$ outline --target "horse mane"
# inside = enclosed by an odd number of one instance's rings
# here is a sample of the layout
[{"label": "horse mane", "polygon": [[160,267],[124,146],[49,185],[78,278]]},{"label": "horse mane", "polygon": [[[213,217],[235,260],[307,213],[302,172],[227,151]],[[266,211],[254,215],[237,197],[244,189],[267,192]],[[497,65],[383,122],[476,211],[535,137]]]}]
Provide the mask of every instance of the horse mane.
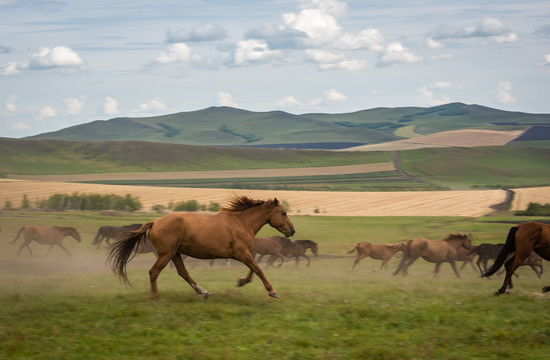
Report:
[{"label": "horse mane", "polygon": [[450,234],[445,238],[442,240],[447,241],[448,241],[456,239],[463,239],[468,238],[468,236],[463,234]]},{"label": "horse mane", "polygon": [[251,208],[263,205],[266,202],[262,200],[254,200],[247,196],[241,195],[233,196],[229,201],[229,205],[221,209],[221,211],[236,212],[244,211]]}]

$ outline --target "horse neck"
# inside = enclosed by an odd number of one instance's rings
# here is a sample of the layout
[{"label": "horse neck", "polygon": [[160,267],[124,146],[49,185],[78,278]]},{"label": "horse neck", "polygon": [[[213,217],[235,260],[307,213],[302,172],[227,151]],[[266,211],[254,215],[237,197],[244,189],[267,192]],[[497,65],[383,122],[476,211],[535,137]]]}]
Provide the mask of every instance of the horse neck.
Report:
[{"label": "horse neck", "polygon": [[255,234],[266,224],[268,223],[270,217],[270,213],[266,209],[261,206],[257,206],[246,210],[239,213],[237,213],[241,219],[253,232]]},{"label": "horse neck", "polygon": [[444,240],[454,248],[457,249],[461,247],[463,243],[463,239],[459,238],[453,238],[449,239]]}]

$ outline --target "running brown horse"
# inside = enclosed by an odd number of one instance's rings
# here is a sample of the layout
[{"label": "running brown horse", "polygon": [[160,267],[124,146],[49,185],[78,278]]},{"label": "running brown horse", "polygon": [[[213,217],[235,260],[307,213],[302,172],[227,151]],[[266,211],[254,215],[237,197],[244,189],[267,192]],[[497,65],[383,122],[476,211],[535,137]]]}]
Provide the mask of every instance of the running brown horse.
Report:
[{"label": "running brown horse", "polygon": [[[550,260],[550,225],[536,222],[527,222],[522,224],[514,226],[510,229],[505,243],[493,265],[482,275],[485,277],[493,275],[504,263],[506,272],[502,287],[495,292],[496,296],[510,291],[513,287],[512,282],[512,276],[516,270],[533,251],[546,260]],[[544,286],[542,292],[550,291],[550,286]],[[508,255],[515,253],[512,257],[508,259]]]},{"label": "running brown horse", "polygon": [[309,267],[310,265],[310,258],[306,254],[306,252],[309,248],[314,255],[314,256],[318,256],[318,244],[311,240],[294,240],[294,246],[291,250],[286,256],[289,257],[295,257],[295,266],[298,267],[299,263],[299,258],[304,256],[308,262],[306,266]]},{"label": "running brown horse", "polygon": [[403,275],[407,275],[408,268],[420,257],[429,262],[436,264],[434,271],[434,277],[438,274],[440,267],[443,262],[449,262],[454,271],[458,279],[460,277],[455,264],[458,248],[463,247],[467,249],[471,249],[472,245],[470,240],[467,235],[455,234],[450,234],[442,240],[430,240],[422,238],[417,238],[409,240],[405,251],[397,270],[392,274],[396,275],[400,272],[403,272]]},{"label": "running brown horse", "polygon": [[70,252],[63,246],[62,241],[64,237],[69,236],[73,237],[79,242],[81,242],[81,238],[79,233],[76,228],[72,227],[48,226],[44,226],[26,225],[21,228],[13,241],[8,244],[14,244],[22,234],[25,240],[19,249],[17,255],[19,255],[23,248],[26,246],[31,256],[32,255],[32,251],[29,245],[33,240],[41,244],[50,245],[47,254],[48,256],[52,248],[56,245],[66,252],[70,256],[71,256]]},{"label": "running brown horse", "polygon": [[347,251],[347,255],[357,251],[357,256],[352,266],[351,271],[359,271],[359,262],[366,257],[370,257],[376,260],[383,260],[379,268],[374,270],[375,272],[387,267],[387,264],[391,257],[399,251],[403,252],[407,249],[407,244],[403,242],[392,244],[377,244],[367,241],[362,242],[357,242],[351,250]]},{"label": "running brown horse", "polygon": [[142,224],[137,223],[135,224],[121,226],[117,226],[105,225],[100,227],[94,239],[92,244],[97,246],[98,249],[102,241],[105,240],[107,244],[110,244],[110,240],[115,238],[123,232],[127,231],[136,230],[140,228]]},{"label": "running brown horse", "polygon": [[267,263],[266,268],[272,265],[276,259],[280,259],[280,262],[277,268],[281,267],[284,262],[284,256],[290,253],[294,245],[291,240],[285,237],[279,236],[272,237],[266,238],[259,237],[255,238],[254,244],[251,250],[252,257],[254,258],[258,254],[260,255],[256,263],[260,263],[264,255],[271,255]]},{"label": "running brown horse", "polygon": [[229,205],[214,215],[189,212],[176,212],[168,214],[152,222],[145,223],[139,230],[122,233],[109,252],[107,260],[114,272],[127,283],[129,283],[126,271],[126,265],[136,254],[137,249],[149,238],[157,253],[157,260],[149,271],[152,299],[158,299],[157,279],[159,274],[171,260],[174,264],[180,276],[189,283],[196,293],[207,297],[211,294],[198,285],[190,276],[183,262],[182,254],[201,259],[232,258],[245,264],[250,270],[248,275],[238,280],[238,285],[242,286],[250,282],[254,273],[260,278],[271,297],[278,297],[277,293],[251,255],[250,251],[254,243],[255,235],[266,223],[287,236],[292,236],[295,232],[294,227],[281,203],[277,199],[269,200],[254,200],[245,196],[236,196],[230,199]]}]

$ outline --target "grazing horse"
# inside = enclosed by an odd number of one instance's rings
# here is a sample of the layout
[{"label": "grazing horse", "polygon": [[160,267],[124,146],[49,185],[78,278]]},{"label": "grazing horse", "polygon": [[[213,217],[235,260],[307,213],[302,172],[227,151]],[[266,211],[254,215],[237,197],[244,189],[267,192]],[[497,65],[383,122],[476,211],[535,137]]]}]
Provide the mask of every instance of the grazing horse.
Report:
[{"label": "grazing horse", "polygon": [[366,241],[362,242],[357,242],[352,250],[347,251],[347,255],[357,251],[357,256],[352,266],[351,271],[359,271],[359,262],[366,257],[370,257],[376,260],[383,260],[379,268],[373,271],[378,271],[384,268],[388,269],[387,268],[387,264],[391,257],[399,251],[403,252],[406,250],[407,244],[403,242],[392,244],[377,244]]},{"label": "grazing horse", "polygon": [[314,256],[318,256],[318,244],[311,240],[294,240],[294,247],[290,249],[292,250],[285,256],[290,257],[295,257],[295,266],[298,267],[299,263],[299,258],[302,257],[306,258],[308,262],[307,267],[311,266],[310,265],[310,258],[306,254],[306,252],[309,248],[314,255]]},{"label": "grazing horse", "polygon": [[[504,245],[490,269],[486,271],[483,275],[485,277],[493,275],[504,263],[506,272],[502,287],[495,292],[496,296],[510,291],[513,287],[511,277],[515,271],[534,250],[542,259],[550,260],[550,225],[534,222],[527,222],[512,227],[509,231],[506,241]],[[550,286],[544,286],[542,292],[550,291]],[[511,253],[515,253],[512,257],[508,258]]]},{"label": "grazing horse", "polygon": [[471,249],[472,245],[470,240],[467,235],[455,234],[449,234],[445,239],[439,240],[430,240],[422,238],[417,238],[409,240],[402,259],[397,269],[393,274],[396,275],[400,272],[403,272],[403,275],[407,275],[408,268],[420,257],[429,262],[436,264],[434,271],[434,277],[438,274],[440,267],[443,262],[449,262],[454,271],[458,279],[460,277],[455,264],[458,248],[463,247],[467,249]]},{"label": "grazing horse", "polygon": [[254,244],[251,250],[252,257],[255,258],[258,253],[260,256],[257,261],[259,264],[264,255],[271,255],[267,263],[266,268],[272,265],[277,258],[281,260],[277,268],[281,267],[284,262],[284,256],[288,254],[294,246],[291,240],[285,237],[277,236],[273,236],[275,237],[265,238],[259,237],[255,239]]},{"label": "grazing horse", "polygon": [[81,242],[81,238],[79,233],[76,228],[72,227],[48,226],[42,226],[26,225],[21,228],[13,241],[8,244],[14,244],[20,236],[23,235],[25,240],[19,249],[17,255],[19,255],[23,248],[26,246],[31,256],[32,255],[32,251],[29,245],[33,240],[41,244],[50,245],[46,256],[49,254],[54,245],[58,246],[70,256],[71,256],[70,252],[61,244],[64,237],[69,236],[73,237],[79,242]]},{"label": "grazing horse", "polygon": [[158,299],[157,278],[162,270],[171,260],[175,266],[179,275],[199,294],[207,297],[211,294],[198,285],[190,276],[183,262],[182,254],[201,259],[232,258],[245,264],[250,270],[249,275],[238,280],[238,285],[242,286],[250,282],[254,273],[260,278],[271,297],[278,297],[277,293],[254,260],[250,252],[257,232],[267,223],[286,236],[292,236],[296,231],[285,210],[278,200],[254,200],[245,196],[236,196],[231,199],[229,205],[214,215],[189,212],[176,212],[165,215],[154,221],[146,223],[138,230],[122,233],[109,252],[107,260],[114,272],[127,283],[129,283],[126,271],[126,265],[136,253],[136,249],[149,238],[157,253],[157,260],[149,271],[152,299]]},{"label": "grazing horse", "polygon": [[109,244],[111,239],[115,239],[120,233],[127,231],[136,230],[140,228],[143,224],[133,224],[131,225],[127,225],[118,227],[118,226],[105,225],[100,227],[94,239],[92,244],[97,246],[98,249],[102,241],[105,239],[107,244]]}]

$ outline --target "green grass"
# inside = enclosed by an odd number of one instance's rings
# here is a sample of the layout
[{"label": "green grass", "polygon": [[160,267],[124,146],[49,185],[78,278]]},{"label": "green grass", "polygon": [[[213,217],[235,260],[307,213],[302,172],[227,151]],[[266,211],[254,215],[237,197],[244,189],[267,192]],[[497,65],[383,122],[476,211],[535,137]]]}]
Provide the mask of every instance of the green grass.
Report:
[{"label": "green grass", "polygon": [[29,175],[105,173],[118,172],[217,170],[284,168],[366,164],[392,161],[390,154],[381,152],[346,152],[264,149],[211,147],[129,141],[95,142],[77,142],[54,140],[26,140],[0,139],[0,174],[25,174]]},{"label": "green grass", "polygon": [[[122,214],[116,217],[107,217],[98,212],[46,212],[4,211],[0,216],[1,235],[0,252],[0,280],[3,291],[0,296],[0,358],[7,359],[110,358],[125,359],[246,359],[255,358],[304,359],[460,359],[545,358],[550,350],[550,319],[546,317],[550,296],[540,294],[541,287],[550,283],[548,274],[540,281],[530,269],[520,269],[512,295],[493,297],[492,293],[501,285],[502,278],[482,279],[469,267],[465,268],[460,279],[455,278],[448,264],[443,264],[439,278],[431,277],[432,264],[419,260],[410,268],[408,277],[392,276],[390,272],[371,272],[380,262],[364,258],[359,272],[348,272],[355,256],[343,254],[358,241],[393,242],[416,236],[438,239],[449,233],[471,233],[475,242],[503,242],[510,225],[503,222],[517,219],[506,215],[475,219],[451,217],[293,217],[298,239],[308,238],[319,242],[321,257],[313,258],[310,268],[288,262],[279,269],[265,269],[266,275],[280,295],[279,299],[270,298],[258,279],[242,288],[236,288],[236,280],[248,271],[234,260],[232,268],[225,268],[220,260],[211,268],[206,261],[187,259],[189,273],[213,295],[207,301],[196,295],[172,268],[166,268],[159,278],[159,290],[165,302],[149,301],[148,269],[155,258],[152,254],[140,255],[129,263],[129,277],[134,287],[127,288],[115,278],[104,265],[104,249],[96,249],[90,244],[99,225],[141,222],[157,218],[156,214]],[[44,257],[47,247],[31,244],[35,255],[14,256],[20,242],[9,245],[19,227],[25,224],[74,225],[80,230],[84,241],[80,244],[69,238],[64,243],[74,255],[71,259],[56,248],[48,258]],[[265,226],[259,235],[274,236],[276,231]],[[390,269],[395,269],[398,259],[392,259]]]}]

